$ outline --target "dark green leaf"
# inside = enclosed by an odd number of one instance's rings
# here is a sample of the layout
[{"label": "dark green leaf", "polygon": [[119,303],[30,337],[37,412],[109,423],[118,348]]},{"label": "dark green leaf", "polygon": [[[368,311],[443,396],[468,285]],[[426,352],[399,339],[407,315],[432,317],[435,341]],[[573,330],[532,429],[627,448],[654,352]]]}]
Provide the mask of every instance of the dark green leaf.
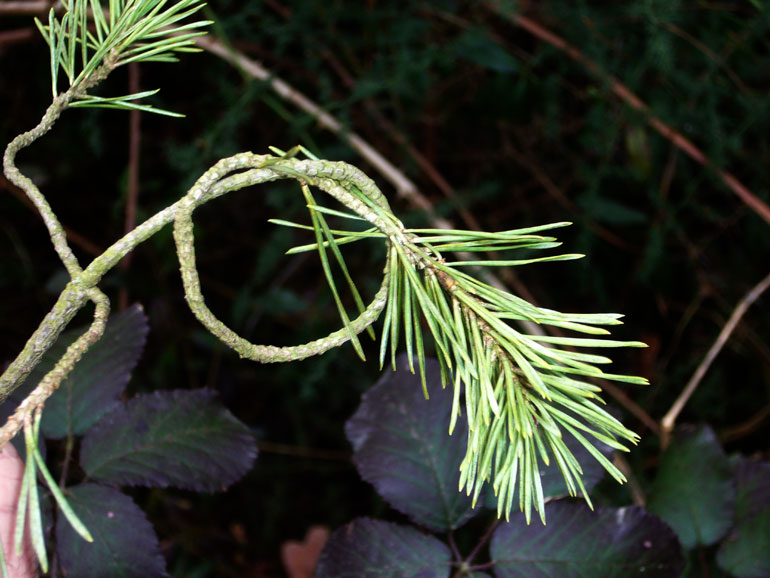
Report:
[{"label": "dark green leaf", "polygon": [[734,456],[731,460],[736,482],[736,523],[728,537],[721,544],[717,554],[717,561],[722,569],[739,578],[757,578],[770,575],[770,463],[750,460],[742,456]]},{"label": "dark green leaf", "polygon": [[423,534],[415,528],[367,518],[359,518],[339,529],[332,535],[321,553],[316,571],[315,578],[446,578],[449,574],[450,552],[447,546],[433,536]]},{"label": "dark green leaf", "polygon": [[674,439],[662,457],[658,473],[652,488],[647,505],[649,511],[658,515],[674,529],[684,547],[688,549],[698,546],[713,544],[726,534],[733,522],[735,502],[735,486],[728,460],[709,426],[678,428]]},{"label": "dark green leaf", "polygon": [[770,508],[765,508],[755,515],[737,524],[729,536],[721,545],[717,554],[717,562],[721,568],[737,578],[765,578],[770,575]]},{"label": "dark green leaf", "polygon": [[[84,355],[58,389],[46,402],[41,427],[45,437],[64,438],[70,430],[74,435],[82,435],[108,411],[118,403],[120,395],[130,379],[130,374],[142,353],[148,330],[147,321],[141,305],[135,305],[127,310],[110,317],[103,336]],[[87,329],[81,328],[64,332],[26,380],[29,387],[34,387],[55,365],[71,343]]]},{"label": "dark green leaf", "polygon": [[58,517],[56,528],[57,551],[63,574],[67,576],[138,578],[166,577],[165,564],[154,530],[142,511],[130,498],[115,489],[94,484],[84,484],[68,489],[68,498],[75,512],[88,528],[94,539],[92,543],[87,542],[78,535],[63,516]]},{"label": "dark green leaf", "polygon": [[592,217],[598,221],[616,225],[633,225],[647,222],[647,216],[642,212],[625,204],[612,199],[595,197],[590,197],[579,202]]},{"label": "dark green leaf", "polygon": [[459,477],[459,466],[465,453],[467,430],[463,417],[459,419],[454,435],[450,436],[448,430],[452,406],[452,390],[442,390],[439,363],[434,359],[426,359],[426,383],[430,399],[425,400],[420,378],[410,372],[407,357],[403,353],[397,357],[398,371],[386,374],[363,396],[361,405],[346,425],[346,433],[355,451],[353,460],[362,478],[374,485],[379,494],[395,508],[406,514],[416,522],[437,531],[444,531],[458,527],[474,515],[470,498],[458,491]]},{"label": "dark green leaf", "polygon": [[480,28],[469,28],[463,32],[454,44],[454,50],[458,56],[479,65],[484,68],[501,72],[512,72],[516,70],[518,65],[516,59],[507,52],[498,42],[491,38],[487,32]]},{"label": "dark green leaf", "polygon": [[495,563],[496,578],[627,578],[635,577],[654,578],[677,578],[685,565],[678,541],[671,529],[659,519],[637,507],[619,508],[598,508],[593,512],[583,503],[553,502],[546,505],[547,525],[527,525],[523,513],[512,514],[510,522],[502,525],[496,530],[490,545],[490,554]]},{"label": "dark green leaf", "polygon": [[89,432],[83,440],[81,455],[81,464],[86,473],[95,480],[126,485],[171,486],[199,491],[219,491],[241,478],[250,468],[256,456],[255,441],[249,430],[218,402],[213,391],[202,389],[190,391],[180,390],[157,392],[132,399],[124,406],[117,407]]},{"label": "dark green leaf", "polygon": [[754,461],[742,456],[733,456],[730,461],[734,473],[736,485],[736,521],[740,522],[756,514],[763,509],[770,508],[770,462],[764,461]]}]

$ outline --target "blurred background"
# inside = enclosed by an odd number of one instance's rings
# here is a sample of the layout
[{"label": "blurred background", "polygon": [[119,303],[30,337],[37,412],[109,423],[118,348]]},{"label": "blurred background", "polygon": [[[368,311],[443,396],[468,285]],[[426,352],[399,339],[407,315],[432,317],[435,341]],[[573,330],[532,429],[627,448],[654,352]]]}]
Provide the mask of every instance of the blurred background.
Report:
[{"label": "blurred background", "polygon": [[[587,254],[582,261],[538,264],[499,274],[512,291],[545,307],[564,311],[625,313],[625,324],[613,332],[618,338],[644,340],[650,348],[614,354],[616,372],[647,376],[650,387],[625,386],[605,396],[644,441],[627,457],[634,477],[643,490],[659,458],[660,440],[654,429],[699,365],[738,302],[768,273],[770,246],[770,103],[770,7],[759,1],[646,0],[641,2],[326,0],[211,1],[204,16],[215,21],[203,53],[182,56],[180,63],[119,68],[97,92],[104,96],[162,88],[151,103],[187,115],[182,119],[105,110],[69,110],[46,137],[19,155],[18,164],[36,182],[58,214],[83,264],[123,235],[127,221],[140,222],[177,200],[216,160],[246,150],[261,153],[302,144],[322,158],[352,162],[374,178],[406,224],[425,227],[448,221],[458,228],[501,230],[565,220],[574,225],[557,231],[566,251]],[[301,539],[312,524],[335,528],[359,514],[399,519],[355,473],[342,426],[379,374],[376,345],[370,342],[367,363],[360,362],[350,346],[297,364],[264,366],[241,360],[205,332],[185,306],[170,227],[144,244],[103,282],[115,309],[139,301],[145,308],[151,327],[146,350],[129,387],[132,393],[162,389],[211,387],[257,437],[261,453],[251,473],[226,493],[206,495],[170,490],[136,490],[131,494],[153,521],[173,576],[287,576],[279,558],[283,542]],[[197,250],[204,294],[212,309],[237,332],[256,343],[295,344],[326,335],[340,324],[316,256],[283,254],[292,245],[312,242],[309,236],[267,223],[272,217],[308,222],[299,187],[287,181],[235,192],[196,211]],[[744,316],[684,410],[679,421],[712,424],[728,452],[768,456],[770,425],[770,302],[765,295]],[[14,187],[0,177],[0,362],[14,358],[67,281],[40,219]],[[47,48],[31,19],[48,13],[48,1],[0,1],[0,137],[3,144],[37,124],[51,97]],[[382,246],[361,244],[345,254],[360,286],[373,296],[384,264]],[[303,102],[275,90],[278,81],[287,83],[335,118],[333,130]],[[603,483],[595,501],[618,505],[632,503],[630,488]],[[226,55],[239,54],[261,69],[231,63]],[[377,152],[395,172],[388,173],[361,143]]]}]

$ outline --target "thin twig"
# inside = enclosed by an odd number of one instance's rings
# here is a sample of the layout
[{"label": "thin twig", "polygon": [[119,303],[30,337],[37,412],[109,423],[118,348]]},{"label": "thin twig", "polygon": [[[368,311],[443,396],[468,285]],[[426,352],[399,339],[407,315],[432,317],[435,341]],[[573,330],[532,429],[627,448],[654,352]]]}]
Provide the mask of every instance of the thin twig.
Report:
[{"label": "thin twig", "polygon": [[[129,139],[128,172],[125,210],[124,235],[135,229],[139,189],[139,175],[141,132],[141,111],[132,109],[129,113]],[[140,71],[138,63],[133,62],[128,65],[129,79],[129,94],[134,94],[140,92]],[[123,284],[118,297],[118,310],[125,310],[128,306],[129,297],[128,288]],[[119,265],[124,272],[130,268],[133,252],[126,255]]]},{"label": "thin twig", "polygon": [[455,539],[454,532],[450,530],[447,537],[450,548],[452,551],[456,561],[461,561],[462,557],[460,551],[458,547]]},{"label": "thin twig", "polygon": [[599,384],[603,390],[612,397],[638,419],[656,435],[660,435],[660,428],[656,421],[639,405],[635,402],[619,387],[605,380],[600,380]]},{"label": "thin twig", "polygon": [[398,196],[408,200],[412,204],[431,215],[431,218],[443,228],[451,228],[449,222],[437,216],[430,200],[420,193],[416,185],[395,166],[359,135],[346,129],[336,118],[285,81],[273,74],[260,63],[225,45],[219,40],[207,36],[196,39],[196,44],[201,48],[219,57],[242,70],[252,77],[267,83],[274,92],[306,113],[315,118],[319,126],[340,136],[363,158],[389,182],[393,185]]},{"label": "thin twig", "polygon": [[53,4],[47,0],[32,0],[30,1],[8,1],[0,2],[0,15],[15,15],[44,14],[49,11]]},{"label": "thin twig", "polygon": [[739,180],[733,175],[717,166],[704,152],[691,141],[657,117],[645,103],[623,83],[605,71],[593,60],[584,55],[579,49],[570,44],[562,38],[526,16],[512,13],[498,5],[498,2],[486,1],[483,6],[527,31],[534,36],[560,50],[573,60],[583,66],[590,72],[607,82],[612,92],[632,108],[642,113],[650,126],[699,164],[713,171],[732,192],[736,195],[760,217],[770,224],[770,206],[756,196]]},{"label": "thin twig", "polygon": [[30,130],[16,137],[6,148],[3,157],[3,171],[6,177],[12,184],[21,189],[35,206],[48,230],[53,244],[56,251],[71,277],[76,277],[83,270],[69,245],[63,228],[47,200],[32,181],[19,170],[16,165],[16,156],[18,152],[48,132],[73,97],[70,91],[56,97],[37,126]]},{"label": "thin twig", "polygon": [[636,477],[634,476],[633,471],[625,456],[618,452],[614,452],[612,459],[615,465],[623,474],[627,478],[628,484],[632,499],[633,504],[637,506],[644,507],[646,503],[646,497],[644,491]]},{"label": "thin twig", "polygon": [[769,274],[749,291],[737,305],[714,343],[698,367],[682,392],[661,421],[661,443],[664,448],[667,446],[677,418],[687,402],[697,388],[708,369],[727,341],[735,328],[751,305],[760,297],[762,293],[770,287],[770,274]]},{"label": "thin twig", "polygon": [[335,450],[312,448],[301,446],[271,442],[260,440],[257,444],[260,452],[294,456],[304,458],[309,458],[333,461],[349,461],[351,457],[350,451],[344,450]]},{"label": "thin twig", "polygon": [[[396,144],[403,147],[417,165],[441,192],[444,196],[453,201],[455,209],[462,220],[470,229],[481,230],[480,224],[471,212],[456,202],[454,189],[438,170],[381,111],[372,98],[368,98],[362,101],[368,113],[372,115],[382,128]],[[343,82],[348,90],[354,90],[356,86],[356,81],[338,60],[331,50],[325,49],[322,53]]]},{"label": "thin twig", "polygon": [[741,92],[745,94],[750,94],[751,90],[746,86],[738,76],[724,61],[720,56],[715,53],[705,44],[678,26],[670,22],[660,21],[660,26],[668,30],[673,34],[683,39],[689,43],[713,62],[723,69],[725,73]]},{"label": "thin twig", "polygon": [[[103,292],[94,286],[82,292],[95,306],[94,319],[89,328],[73,343],[68,347],[65,353],[34,389],[19,405],[0,430],[0,449],[11,440],[31,417],[35,411],[40,410],[47,399],[59,386],[90,346],[101,338],[105,329],[110,309],[109,300]],[[71,283],[61,296],[66,296],[71,290],[77,290]],[[45,321],[40,327],[52,333],[56,327],[45,326]]]},{"label": "thin twig", "polygon": [[[20,28],[22,29],[4,31],[0,32],[0,48],[6,45],[25,42],[35,37],[35,29],[30,27],[28,28]],[[0,6],[2,6],[1,2]]]},{"label": "thin twig", "polygon": [[749,419],[722,432],[720,436],[720,440],[724,444],[735,441],[750,434],[758,428],[770,415],[770,403],[752,415]]}]

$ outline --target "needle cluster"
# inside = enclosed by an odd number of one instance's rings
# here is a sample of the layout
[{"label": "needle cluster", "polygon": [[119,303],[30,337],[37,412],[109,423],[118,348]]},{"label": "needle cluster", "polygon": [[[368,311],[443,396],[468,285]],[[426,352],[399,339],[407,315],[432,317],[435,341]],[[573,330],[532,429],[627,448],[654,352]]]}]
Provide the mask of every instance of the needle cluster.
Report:
[{"label": "needle cluster", "polygon": [[193,45],[196,38],[205,34],[203,28],[212,23],[203,19],[185,23],[181,22],[199,11],[205,4],[200,0],[183,0],[169,5],[168,0],[109,0],[108,8],[103,8],[99,0],[63,0],[64,14],[58,19],[54,7],[50,10],[47,24],[34,20],[49,47],[50,53],[52,90],[55,99],[59,94],[58,85],[60,70],[67,76],[70,88],[82,86],[84,90],[74,92],[74,98],[68,106],[143,110],[173,116],[181,115],[134,102],[159,92],[155,90],[114,97],[103,97],[88,95],[85,90],[99,81],[114,68],[133,62],[177,62],[176,53],[201,51]]},{"label": "needle cluster", "polygon": [[[394,368],[396,351],[403,339],[413,372],[419,371],[425,389],[425,350],[428,333],[441,366],[443,384],[453,387],[454,401],[449,433],[453,432],[458,417],[464,412],[468,422],[468,448],[461,466],[460,486],[477,500],[485,483],[490,481],[498,499],[498,514],[509,516],[517,492],[519,508],[529,517],[533,508],[544,518],[544,501],[539,468],[555,462],[573,496],[579,492],[591,503],[581,480],[582,468],[564,441],[564,435],[573,436],[619,482],[626,481],[622,473],[596,448],[599,443],[627,452],[626,442],[635,443],[639,438],[602,407],[601,388],[589,381],[590,377],[644,385],[644,378],[606,373],[598,367],[612,362],[605,356],[583,351],[587,348],[645,347],[644,342],[607,340],[607,326],[620,324],[620,314],[571,314],[540,308],[502,289],[496,288],[461,270],[465,267],[511,267],[546,261],[563,261],[583,257],[575,253],[510,259],[475,260],[455,259],[454,255],[540,251],[561,245],[555,238],[541,233],[570,224],[565,222],[493,233],[462,230],[406,229],[387,207],[370,201],[368,185],[347,183],[347,190],[362,201],[377,218],[373,219],[318,206],[302,176],[293,168],[294,176],[300,179],[311,216],[312,227],[275,219],[276,223],[315,231],[316,243],[293,248],[291,253],[317,249],[343,322],[358,354],[364,354],[351,326],[331,270],[329,253],[338,265],[360,311],[365,308],[338,247],[362,239],[381,238],[388,241],[385,281],[388,290],[379,350],[381,367],[389,356]],[[590,337],[530,335],[517,328],[516,321],[527,321]],[[323,217],[328,214],[358,221],[376,221],[380,225],[362,230],[333,230]],[[276,170],[291,160],[285,155],[271,166]]]}]

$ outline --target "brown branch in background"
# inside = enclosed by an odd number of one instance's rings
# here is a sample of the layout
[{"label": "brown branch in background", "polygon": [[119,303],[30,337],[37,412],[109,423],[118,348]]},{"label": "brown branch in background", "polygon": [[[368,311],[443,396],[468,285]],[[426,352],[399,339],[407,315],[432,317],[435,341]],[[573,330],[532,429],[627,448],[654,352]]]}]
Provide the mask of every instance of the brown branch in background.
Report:
[{"label": "brown branch in background", "polygon": [[260,440],[257,444],[260,452],[264,452],[278,454],[317,459],[335,461],[348,461],[351,457],[350,451],[344,450],[333,450],[312,448],[301,446],[277,443]]},{"label": "brown branch in background", "polygon": [[47,13],[56,3],[49,2],[48,0],[32,0],[28,1],[6,1],[0,2],[0,16],[11,15],[23,15],[38,14],[42,15]]},{"label": "brown branch in background", "polygon": [[[125,211],[124,230],[126,234],[133,230],[136,225],[136,216],[139,188],[140,147],[141,139],[141,111],[132,109],[129,113],[129,141],[128,172]],[[128,67],[129,79],[129,94],[134,94],[140,92],[140,72],[138,63],[130,63]],[[127,287],[123,285],[120,290],[118,298],[118,310],[125,310],[129,305],[129,296]],[[125,272],[129,269],[133,253],[129,253],[124,257],[119,266],[121,270]]]},{"label": "brown branch in background", "polygon": [[724,184],[760,217],[770,224],[770,206],[756,196],[732,174],[718,167],[693,143],[679,132],[673,129],[652,113],[648,106],[625,85],[615,77],[602,70],[597,63],[584,55],[581,51],[541,25],[523,15],[510,13],[493,2],[488,1],[483,4],[488,9],[523,29],[539,39],[562,51],[570,58],[583,66],[589,71],[607,82],[612,92],[632,108],[642,113],[649,125],[695,161],[716,174]]},{"label": "brown branch in background", "polygon": [[[364,99],[364,106],[395,143],[404,148],[417,165],[443,194],[447,199],[455,200],[455,190],[439,171],[380,110],[372,99]],[[504,268],[497,272],[506,284],[514,288],[520,296],[533,303],[537,300],[521,281],[511,268]],[[349,90],[354,89],[356,82],[332,52],[326,49],[324,56]],[[477,231],[481,230],[481,225],[471,212],[454,201],[453,207],[468,228]],[[503,287],[492,275],[484,279],[494,286],[501,288]],[[489,274],[482,270],[477,272],[482,275]],[[494,258],[494,252],[489,255]]]},{"label": "brown branch in background", "polygon": [[664,28],[688,42],[694,47],[719,66],[742,93],[747,94],[752,92],[742,81],[732,69],[726,65],[722,58],[711,50],[708,46],[694,37],[684,30],[672,23],[659,20],[659,24]]},{"label": "brown branch in background", "polygon": [[[514,147],[509,138],[504,133],[503,138],[504,154],[511,158],[520,166],[528,171],[549,195],[570,213],[575,214],[582,214],[583,212],[553,181],[546,171],[536,165],[530,157]],[[622,238],[583,214],[589,228],[600,237],[609,243],[627,251],[634,251],[633,247]]]},{"label": "brown branch in background", "polygon": [[684,389],[661,421],[661,442],[663,449],[667,446],[677,418],[680,413],[700,383],[709,368],[750,306],[760,297],[762,293],[770,287],[770,274],[769,274],[749,291],[737,305],[714,343],[692,376]]},{"label": "brown branch in background", "polygon": [[[207,51],[218,56],[252,77],[265,82],[282,98],[316,119],[320,127],[328,130],[344,141],[388,181],[395,188],[397,195],[403,198],[414,207],[425,212],[433,225],[438,228],[454,228],[451,222],[437,215],[430,200],[420,192],[415,183],[359,135],[346,129],[335,117],[286,82],[271,73],[260,63],[225,45],[221,41],[208,37],[202,37],[195,40],[197,45]],[[478,273],[486,282],[498,288],[505,288],[498,278],[482,268]],[[532,335],[544,335],[543,328],[525,319],[522,323]],[[533,302],[530,294],[520,282],[515,280],[514,286],[521,295]]]},{"label": "brown branch in background", "polygon": [[719,436],[723,444],[730,443],[746,436],[752,433],[761,426],[766,419],[770,416],[770,404],[765,406],[754,414],[747,420],[742,423],[727,429]]},{"label": "brown branch in background", "polygon": [[630,398],[621,388],[614,384],[605,380],[599,380],[599,384],[603,390],[612,397],[638,419],[656,435],[659,436],[661,432],[660,426],[644,409]]},{"label": "brown branch in background", "polygon": [[320,127],[328,130],[339,136],[389,182],[393,185],[398,195],[430,215],[433,222],[442,228],[451,228],[449,222],[436,214],[429,199],[420,192],[414,183],[372,146],[356,133],[346,129],[336,118],[289,84],[271,73],[260,63],[225,45],[219,40],[207,36],[196,39],[196,44],[201,48],[219,57],[242,70],[252,77],[267,83],[270,88],[282,98],[316,119]]},{"label": "brown branch in background", "polygon": [[[363,101],[364,106],[368,112],[395,143],[404,148],[418,166],[441,192],[447,199],[455,200],[455,190],[437,169],[380,110],[370,97]],[[348,90],[353,90],[356,85],[356,81],[349,73],[330,50],[324,48],[323,55],[342,80]],[[463,221],[470,229],[477,230],[481,229],[479,222],[467,209],[454,202],[453,207]]]},{"label": "brown branch in background", "polygon": [[36,29],[29,27],[31,28],[22,28],[14,30],[0,31],[0,50],[5,46],[14,44],[27,42],[36,36]]}]

